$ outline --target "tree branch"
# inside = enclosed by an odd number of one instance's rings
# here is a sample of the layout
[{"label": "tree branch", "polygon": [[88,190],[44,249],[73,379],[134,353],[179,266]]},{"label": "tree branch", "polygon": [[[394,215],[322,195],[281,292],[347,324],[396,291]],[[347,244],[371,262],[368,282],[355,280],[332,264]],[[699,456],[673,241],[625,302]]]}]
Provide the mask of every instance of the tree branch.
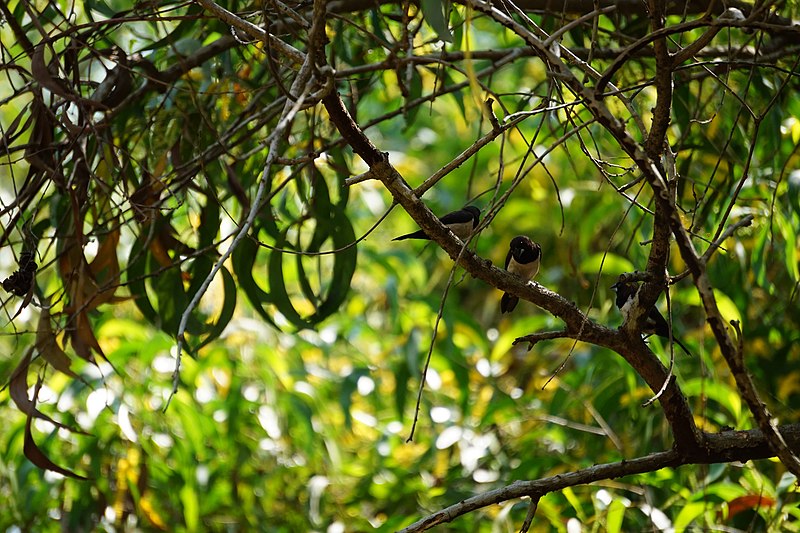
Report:
[{"label": "tree branch", "polygon": [[[402,529],[400,533],[410,533],[426,531],[439,524],[450,522],[459,517],[482,508],[518,498],[529,497],[535,501],[548,493],[579,485],[589,484],[597,481],[617,478],[692,464],[710,464],[771,458],[773,453],[767,440],[759,430],[744,431],[729,431],[705,435],[707,447],[694,455],[684,455],[673,449],[619,462],[596,465],[585,469],[536,480],[521,481],[471,497],[432,514]],[[800,448],[800,424],[780,427],[782,435],[795,451]]]},{"label": "tree branch", "polygon": [[593,91],[580,82],[566,65],[548,49],[543,44],[538,38],[502,11],[482,0],[469,0],[472,6],[521,36],[547,60],[555,75],[577,95],[583,97],[587,108],[615,139],[619,145],[638,167],[653,190],[656,203],[662,208],[669,226],[675,238],[683,259],[691,273],[705,310],[708,322],[723,355],[734,376],[737,386],[758,424],[780,459],[791,472],[800,478],[800,461],[788,449],[773,424],[772,417],[759,397],[751,378],[744,367],[737,360],[737,352],[718,307],[711,283],[707,275],[705,263],[698,255],[692,243],[691,236],[684,226],[661,168],[642,148],[638,142],[626,131],[625,126],[595,95]]}]

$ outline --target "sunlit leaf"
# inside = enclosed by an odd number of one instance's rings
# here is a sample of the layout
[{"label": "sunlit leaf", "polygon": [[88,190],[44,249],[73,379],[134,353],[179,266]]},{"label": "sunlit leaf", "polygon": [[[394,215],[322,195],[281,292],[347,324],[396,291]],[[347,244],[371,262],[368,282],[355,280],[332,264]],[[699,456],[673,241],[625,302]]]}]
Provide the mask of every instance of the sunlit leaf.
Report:
[{"label": "sunlit leaf", "polygon": [[626,506],[619,500],[615,499],[609,504],[606,516],[606,531],[610,533],[618,532],[622,531],[623,522],[626,510]]}]

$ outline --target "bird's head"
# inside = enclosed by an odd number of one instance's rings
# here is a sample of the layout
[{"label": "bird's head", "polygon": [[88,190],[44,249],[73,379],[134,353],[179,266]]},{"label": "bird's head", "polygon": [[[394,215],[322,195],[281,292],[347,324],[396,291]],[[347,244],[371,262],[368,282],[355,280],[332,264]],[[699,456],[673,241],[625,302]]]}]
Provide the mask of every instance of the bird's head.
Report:
[{"label": "bird's head", "polygon": [[475,206],[470,205],[463,207],[463,210],[471,214],[473,221],[473,227],[477,225],[480,218],[480,209]]}]

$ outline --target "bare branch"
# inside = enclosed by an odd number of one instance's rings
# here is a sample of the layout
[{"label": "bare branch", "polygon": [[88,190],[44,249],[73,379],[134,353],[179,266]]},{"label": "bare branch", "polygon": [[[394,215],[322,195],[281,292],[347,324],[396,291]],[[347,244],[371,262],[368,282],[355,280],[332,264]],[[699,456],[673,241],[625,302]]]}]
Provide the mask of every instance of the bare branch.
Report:
[{"label": "bare branch", "polygon": [[527,514],[524,522],[520,529],[520,533],[527,533],[531,525],[536,512],[538,506],[539,498],[531,498]]},{"label": "bare branch", "polygon": [[562,331],[541,332],[530,334],[516,338],[512,343],[512,347],[522,342],[528,343],[528,352],[539,342],[543,340],[548,340],[560,338],[575,338],[574,334],[566,330]]},{"label": "bare branch", "polygon": [[255,39],[262,41],[268,41],[270,46],[284,55],[297,67],[303,64],[305,60],[305,55],[298,50],[284,42],[268,32],[220,6],[211,0],[195,0],[207,10],[224,22],[244,32]]},{"label": "bare branch", "polygon": [[[706,435],[706,448],[697,450],[697,455],[683,455],[674,449],[619,462],[596,465],[585,469],[531,481],[517,481],[509,485],[471,497],[432,514],[402,529],[402,533],[423,532],[437,525],[450,522],[461,516],[482,508],[526,496],[536,500],[549,493],[573,486],[590,484],[601,480],[612,479],[691,464],[708,464],[767,458],[773,454],[765,436],[758,430],[730,431]],[[784,439],[796,450],[800,445],[800,424],[780,427]]]}]

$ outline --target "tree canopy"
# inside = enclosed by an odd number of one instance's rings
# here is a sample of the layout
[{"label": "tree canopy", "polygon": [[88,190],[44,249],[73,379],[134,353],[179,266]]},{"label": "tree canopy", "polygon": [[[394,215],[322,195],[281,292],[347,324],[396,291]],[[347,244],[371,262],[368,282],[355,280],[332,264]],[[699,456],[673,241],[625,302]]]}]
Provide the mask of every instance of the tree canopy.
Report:
[{"label": "tree canopy", "polygon": [[[798,530],[800,355],[800,101],[800,28],[794,3],[486,0],[401,2],[363,1],[164,2],[14,0],[2,3],[0,106],[0,266],[4,312],[0,442],[0,528],[11,531],[110,530],[424,531],[445,522],[451,530]],[[511,240],[520,234],[541,245],[541,267],[533,282],[505,270]],[[463,242],[436,219],[467,204],[480,208],[480,222]],[[624,314],[616,304],[613,285],[634,287]],[[502,292],[521,298],[513,313],[499,312]],[[431,241],[391,239],[421,228]],[[667,323],[652,334],[655,308]]]}]

